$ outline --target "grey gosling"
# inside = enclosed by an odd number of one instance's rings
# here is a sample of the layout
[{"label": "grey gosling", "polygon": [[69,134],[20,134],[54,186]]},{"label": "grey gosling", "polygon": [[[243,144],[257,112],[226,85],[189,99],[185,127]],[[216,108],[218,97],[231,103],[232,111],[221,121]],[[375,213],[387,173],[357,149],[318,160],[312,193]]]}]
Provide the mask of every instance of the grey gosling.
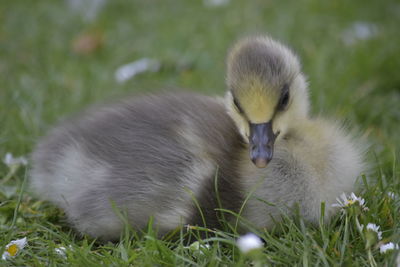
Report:
[{"label": "grey gosling", "polygon": [[[321,202],[325,202],[327,218],[336,211],[330,206],[341,193],[354,191],[356,178],[364,168],[362,150],[343,130],[339,124],[322,119],[309,117],[308,87],[297,57],[285,46],[267,37],[252,37],[241,40],[232,49],[227,60],[227,92],[225,98],[216,98],[189,93],[171,93],[138,97],[103,106],[90,109],[77,117],[63,122],[52,130],[38,145],[32,155],[31,188],[43,199],[48,200],[65,210],[67,217],[77,230],[103,240],[117,240],[124,227],[122,220],[116,214],[116,208],[125,214],[131,226],[139,230],[145,228],[151,216],[159,232],[163,234],[183,224],[203,224],[200,212],[193,198],[197,201],[205,218],[207,227],[218,227],[219,207],[241,213],[242,217],[257,227],[270,229],[280,218],[281,213],[297,205],[304,219],[310,222],[317,222],[320,217]],[[236,219],[225,214],[231,221]],[[263,200],[276,205],[267,205]],[[216,196],[217,187],[219,202]]]}]

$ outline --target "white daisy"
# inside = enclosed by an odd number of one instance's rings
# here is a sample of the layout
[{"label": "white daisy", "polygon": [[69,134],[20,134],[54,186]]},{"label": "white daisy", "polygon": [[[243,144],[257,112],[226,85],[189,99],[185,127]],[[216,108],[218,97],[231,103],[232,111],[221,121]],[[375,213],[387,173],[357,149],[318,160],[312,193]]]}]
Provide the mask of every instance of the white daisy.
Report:
[{"label": "white daisy", "polygon": [[397,244],[392,243],[394,242],[388,242],[390,243],[382,244],[380,247],[380,252],[381,254],[385,253],[389,250],[392,250],[399,249],[399,245]]},{"label": "white daisy", "polygon": [[342,193],[340,197],[341,198],[336,198],[337,201],[338,202],[331,205],[333,207],[339,207],[343,209],[350,206],[356,204],[354,203],[358,203],[359,206],[363,208],[363,210],[368,210],[368,209],[365,205],[365,200],[362,198],[357,196],[352,192],[348,198],[345,193]]},{"label": "white daisy", "polygon": [[239,249],[242,253],[248,253],[248,252],[253,250],[262,248],[263,247],[263,243],[261,239],[256,235],[252,233],[249,233],[240,237],[239,237],[236,243]]},{"label": "white daisy", "polygon": [[374,232],[377,233],[378,239],[381,240],[382,238],[382,233],[383,232],[379,231],[380,226],[376,226],[378,225],[372,223],[368,223],[366,229]]},{"label": "white daisy", "polygon": [[2,255],[2,259],[5,260],[10,259],[8,258],[14,257],[28,244],[26,236],[24,238],[16,240],[11,241],[5,248],[5,250]]}]

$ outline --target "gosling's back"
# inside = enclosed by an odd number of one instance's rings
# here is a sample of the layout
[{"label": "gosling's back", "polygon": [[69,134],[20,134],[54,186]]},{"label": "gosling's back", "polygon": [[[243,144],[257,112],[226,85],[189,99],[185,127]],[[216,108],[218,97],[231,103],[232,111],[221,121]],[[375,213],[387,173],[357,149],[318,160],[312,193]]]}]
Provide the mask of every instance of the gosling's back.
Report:
[{"label": "gosling's back", "polygon": [[181,223],[201,223],[201,217],[193,199],[197,199],[207,220],[207,226],[217,226],[217,216],[213,208],[218,207],[214,192],[214,178],[218,172],[219,190],[223,207],[235,211],[240,207],[242,197],[240,193],[237,171],[239,150],[243,150],[242,140],[222,103],[214,98],[186,93],[138,97],[111,105],[89,110],[82,114],[60,124],[38,145],[33,155],[33,167],[31,181],[33,189],[43,198],[51,201],[63,208],[71,222],[82,232],[105,239],[114,239],[118,238],[123,226],[120,219],[115,215],[115,208],[127,213],[130,222],[135,228],[140,229],[145,226],[150,216],[154,217],[155,223],[160,225],[160,232],[171,230]]}]

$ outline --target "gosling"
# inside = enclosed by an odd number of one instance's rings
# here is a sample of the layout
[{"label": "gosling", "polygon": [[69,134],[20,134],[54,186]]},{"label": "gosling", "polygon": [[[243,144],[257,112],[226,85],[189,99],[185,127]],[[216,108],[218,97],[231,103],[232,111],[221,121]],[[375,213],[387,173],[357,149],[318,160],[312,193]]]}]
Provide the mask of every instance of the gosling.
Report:
[{"label": "gosling", "polygon": [[[336,211],[330,206],[341,193],[348,193],[354,190],[356,178],[364,170],[363,149],[336,123],[309,116],[308,88],[297,57],[284,45],[267,37],[258,36],[240,40],[230,51],[227,62],[227,92],[225,98],[216,98],[190,93],[168,93],[138,97],[91,109],[72,119],[63,122],[53,129],[38,145],[32,155],[33,165],[30,182],[34,192],[44,200],[48,200],[64,210],[69,221],[79,232],[104,240],[118,240],[125,225],[117,213],[124,214],[131,227],[138,230],[144,229],[151,217],[159,233],[163,234],[182,225],[204,225],[210,228],[220,228],[218,207],[237,213],[255,226],[270,229],[281,218],[281,214],[297,206],[304,219],[309,222],[317,222],[320,217],[321,202],[325,202],[327,219]],[[226,220],[236,220],[235,216],[225,213]],[[275,203],[268,206],[265,202]]]}]

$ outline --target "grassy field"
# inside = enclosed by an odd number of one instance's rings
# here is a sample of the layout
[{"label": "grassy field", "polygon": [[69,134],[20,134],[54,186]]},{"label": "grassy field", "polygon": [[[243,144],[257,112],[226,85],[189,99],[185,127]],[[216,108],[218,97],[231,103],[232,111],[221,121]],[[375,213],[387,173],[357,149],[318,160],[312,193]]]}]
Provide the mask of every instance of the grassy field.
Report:
[{"label": "grassy field", "polygon": [[[263,251],[249,255],[241,254],[235,246],[236,234],[228,231],[218,231],[215,237],[208,240],[210,247],[199,250],[187,248],[182,242],[156,238],[151,228],[144,234],[137,235],[128,231],[119,243],[100,244],[87,237],[81,237],[68,227],[62,212],[48,203],[38,201],[22,191],[30,167],[20,166],[11,168],[0,162],[0,253],[9,241],[26,237],[29,244],[14,258],[0,262],[0,266],[154,266],[197,265],[204,266],[259,265],[292,266],[344,265],[349,266],[394,266],[398,250],[380,254],[379,245],[389,242],[400,243],[400,170],[399,164],[400,134],[400,50],[399,45],[400,5],[398,1],[326,1],[312,0],[290,1],[246,1],[232,0],[221,6],[210,6],[201,1],[179,1],[167,0],[127,1],[121,0],[93,1],[104,5],[90,15],[84,7],[76,7],[72,4],[92,1],[32,1],[0,1],[0,157],[8,153],[28,156],[37,139],[56,121],[92,103],[103,101],[127,94],[154,91],[167,88],[183,88],[211,95],[224,94],[225,52],[238,37],[254,33],[268,33],[291,46],[302,59],[304,71],[309,79],[314,112],[337,118],[364,133],[371,143],[370,155],[372,169],[358,195],[364,198],[369,209],[364,211],[355,205],[338,215],[330,222],[322,222],[317,226],[307,226],[300,218],[284,220],[281,233],[256,231],[265,241]],[[114,72],[120,66],[143,57],[153,58],[162,62],[159,72],[141,74],[124,83],[115,82]],[[370,222],[380,225],[383,240],[379,241],[369,232],[358,228],[357,223],[366,224]],[[56,253],[55,248],[67,247],[65,256]]]}]

